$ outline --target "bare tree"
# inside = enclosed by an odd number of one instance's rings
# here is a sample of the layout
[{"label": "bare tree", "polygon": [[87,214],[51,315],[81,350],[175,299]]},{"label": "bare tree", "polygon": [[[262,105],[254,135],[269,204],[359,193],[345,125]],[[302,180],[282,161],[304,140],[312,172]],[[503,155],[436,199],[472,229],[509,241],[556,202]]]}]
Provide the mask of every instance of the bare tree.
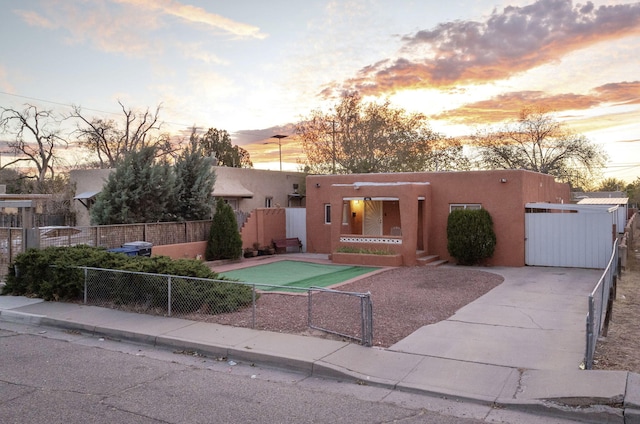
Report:
[{"label": "bare tree", "polygon": [[568,131],[548,110],[526,108],[520,112],[519,118],[497,130],[480,132],[473,138],[480,154],[480,166],[489,169],[524,169],[552,175],[562,181],[570,183],[574,188],[590,184],[598,175],[607,160],[607,156],[600,146],[593,144],[583,135]]},{"label": "bare tree", "polygon": [[43,183],[49,174],[50,178],[54,178],[54,164],[58,161],[57,150],[63,146],[67,146],[67,141],[60,137],[60,120],[56,118],[50,110],[40,110],[35,106],[27,104],[22,111],[10,108],[3,108],[0,117],[0,127],[5,133],[12,134],[14,140],[7,143],[9,147],[21,155],[15,159],[3,164],[2,169],[22,162],[28,162],[36,168],[36,178],[39,183]]},{"label": "bare tree", "polygon": [[300,136],[306,156],[305,169],[309,172],[321,174],[435,171],[439,170],[468,169],[468,161],[463,153],[461,144],[456,140],[447,138],[431,130],[425,115],[407,112],[403,109],[393,108],[388,101],[381,103],[363,103],[361,96],[357,93],[346,93],[334,108],[332,114],[317,110],[296,126],[296,132]]},{"label": "bare tree", "polygon": [[79,106],[75,106],[71,117],[80,120],[76,131],[82,146],[97,157],[98,167],[103,168],[114,168],[119,161],[128,153],[138,151],[144,147],[153,146],[157,147],[158,154],[162,155],[171,154],[177,149],[168,134],[158,134],[161,127],[159,120],[160,105],[156,108],[155,113],[150,112],[148,108],[145,112],[137,112],[124,106],[122,102],[118,101],[122,111],[124,120],[120,122],[114,119],[92,118],[85,116]]}]

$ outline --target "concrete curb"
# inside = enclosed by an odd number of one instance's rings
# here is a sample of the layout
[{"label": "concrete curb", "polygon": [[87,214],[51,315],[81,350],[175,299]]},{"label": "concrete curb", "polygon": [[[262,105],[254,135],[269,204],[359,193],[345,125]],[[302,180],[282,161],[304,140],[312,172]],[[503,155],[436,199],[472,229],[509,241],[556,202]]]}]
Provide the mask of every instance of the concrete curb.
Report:
[{"label": "concrete curb", "polygon": [[640,374],[634,373],[629,373],[627,380],[627,388],[624,400],[624,412],[625,424],[640,424]]},{"label": "concrete curb", "polygon": [[43,315],[25,313],[21,312],[17,312],[10,310],[0,310],[0,320],[4,320],[4,321],[23,324],[40,325],[46,317]]}]

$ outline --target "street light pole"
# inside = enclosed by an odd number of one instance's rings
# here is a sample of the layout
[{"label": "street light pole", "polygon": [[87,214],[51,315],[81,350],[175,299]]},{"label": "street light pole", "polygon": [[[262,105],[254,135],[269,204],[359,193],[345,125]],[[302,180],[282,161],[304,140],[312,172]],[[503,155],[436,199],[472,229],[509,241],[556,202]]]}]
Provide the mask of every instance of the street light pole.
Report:
[{"label": "street light pole", "polygon": [[287,135],[284,135],[278,134],[273,136],[270,138],[275,138],[278,140],[279,152],[279,159],[280,171],[282,171],[282,150],[281,141],[282,139],[287,137]]}]

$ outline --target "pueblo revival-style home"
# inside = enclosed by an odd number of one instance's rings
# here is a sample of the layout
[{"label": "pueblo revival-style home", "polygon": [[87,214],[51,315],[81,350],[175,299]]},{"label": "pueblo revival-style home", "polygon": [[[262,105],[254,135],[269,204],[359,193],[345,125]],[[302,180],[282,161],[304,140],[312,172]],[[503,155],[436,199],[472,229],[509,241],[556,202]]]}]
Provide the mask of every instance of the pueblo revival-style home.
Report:
[{"label": "pueblo revival-style home", "polygon": [[401,173],[332,175],[308,176],[306,181],[307,195],[307,235],[306,252],[331,254],[334,262],[354,262],[354,256],[344,251],[374,252],[389,252],[389,255],[361,255],[361,263],[378,264],[412,266],[438,259],[456,262],[448,254],[446,229],[449,212],[461,208],[484,208],[491,214],[497,239],[496,250],[486,265],[525,266],[525,209],[527,203],[570,203],[570,185],[556,182],[553,176],[522,170],[500,170],[493,171]]}]

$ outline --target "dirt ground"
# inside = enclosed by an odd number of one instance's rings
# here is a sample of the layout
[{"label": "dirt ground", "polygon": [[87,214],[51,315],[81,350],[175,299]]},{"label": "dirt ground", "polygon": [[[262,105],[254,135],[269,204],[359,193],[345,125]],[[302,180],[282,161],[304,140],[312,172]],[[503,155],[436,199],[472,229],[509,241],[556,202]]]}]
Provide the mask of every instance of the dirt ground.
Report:
[{"label": "dirt ground", "polygon": [[[491,273],[460,267],[445,267],[430,269],[419,267],[399,267],[340,286],[339,290],[371,293],[374,307],[374,346],[387,347],[407,336],[422,326],[435,323],[450,317],[460,308],[481,296],[502,282],[502,277]],[[618,282],[616,299],[607,337],[598,340],[593,369],[610,370],[622,370],[640,373],[640,333],[638,329],[640,321],[640,245],[637,241],[630,249],[627,266]],[[332,338],[336,336],[308,329],[308,297],[268,293],[264,293],[257,302],[256,329],[301,334],[317,337]],[[343,305],[334,298],[323,306],[321,313],[333,323],[345,323],[345,328],[337,329],[344,334],[354,334],[354,329],[349,327],[360,322],[349,316],[349,311],[353,311],[353,305]],[[251,310],[246,309],[232,314],[187,316],[185,318],[238,326],[250,327],[252,320]]]},{"label": "dirt ground", "polygon": [[640,249],[640,243],[638,239],[630,247],[627,266],[617,284],[617,295],[614,303],[613,312],[607,336],[600,339],[597,344],[594,359],[594,369],[607,370],[622,370],[640,373]]},{"label": "dirt ground", "polygon": [[[338,287],[342,291],[363,293],[370,292],[373,305],[373,345],[381,347],[388,347],[425,325],[436,323],[452,316],[457,310],[481,296],[501,283],[504,279],[497,274],[460,267],[400,267],[381,272]],[[272,293],[262,293],[256,304],[255,329],[298,334],[327,338],[336,338],[326,333],[312,330],[308,328],[309,305],[307,296]],[[359,298],[330,295],[316,295],[313,308],[314,324],[331,329],[341,334],[360,334]],[[187,315],[183,318],[237,326],[250,327],[252,320],[251,307],[236,312],[216,315]]]}]

